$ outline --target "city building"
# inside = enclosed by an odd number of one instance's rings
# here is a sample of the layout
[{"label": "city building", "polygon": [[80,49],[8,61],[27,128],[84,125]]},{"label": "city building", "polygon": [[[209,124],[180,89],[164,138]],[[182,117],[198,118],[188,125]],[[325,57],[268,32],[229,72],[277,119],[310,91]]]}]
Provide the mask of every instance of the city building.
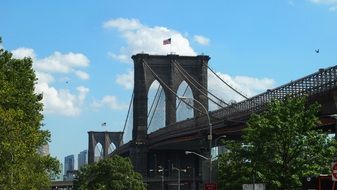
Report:
[{"label": "city building", "polygon": [[67,181],[71,181],[73,179],[73,175],[72,175],[74,171],[74,164],[75,162],[74,155],[69,155],[64,158],[64,180]]},{"label": "city building", "polygon": [[84,164],[85,166],[88,162],[88,151],[86,150],[82,151],[78,154],[78,171]]}]

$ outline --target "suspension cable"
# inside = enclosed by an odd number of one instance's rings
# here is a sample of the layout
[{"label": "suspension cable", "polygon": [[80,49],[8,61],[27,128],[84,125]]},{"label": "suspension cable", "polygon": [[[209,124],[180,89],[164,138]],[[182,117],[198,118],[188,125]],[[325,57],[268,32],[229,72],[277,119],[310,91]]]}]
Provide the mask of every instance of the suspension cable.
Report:
[{"label": "suspension cable", "polygon": [[160,89],[160,85],[159,85],[156,91],[156,93],[153,101],[152,102],[151,106],[147,114],[147,118],[149,116],[152,111],[153,106],[156,99],[159,91]]},{"label": "suspension cable", "polygon": [[163,89],[160,90],[159,98],[157,98],[156,105],[154,109],[154,111],[152,115],[148,125],[147,126],[147,130],[151,124],[155,114],[155,112],[158,106],[159,102],[161,98],[161,95],[163,91]]},{"label": "suspension cable", "polygon": [[132,95],[132,96],[130,101],[128,110],[126,119],[124,124],[123,131],[123,132],[119,140],[120,143],[119,146],[120,147],[124,136],[126,127],[130,112],[134,97],[134,89]]},{"label": "suspension cable", "polygon": [[[183,93],[183,95],[184,97],[187,91],[188,87],[187,85]],[[178,109],[182,101],[179,99],[179,102],[177,106],[176,105],[176,109]]]},{"label": "suspension cable", "polygon": [[226,82],[219,76],[207,65],[207,68],[219,79],[231,89],[235,92],[240,95],[246,99],[248,99],[248,97],[244,95],[230,85]]},{"label": "suspension cable", "polygon": [[[217,102],[212,99],[213,98],[208,97],[206,93],[199,89],[201,88],[211,95],[215,98],[222,103],[223,103],[228,106],[229,104],[225,102],[216,96],[212,93],[207,90],[207,89],[198,82],[191,76],[180,66],[178,62],[174,61],[174,62],[177,67],[176,67],[178,71],[182,74],[182,76],[186,77],[185,80],[186,80],[192,84],[195,88],[196,89],[205,96],[211,101],[215,104],[222,108],[223,108],[223,106]],[[193,81],[192,83],[191,80],[187,77],[190,77]],[[199,86],[198,88],[195,84],[198,84]],[[184,71],[185,73],[182,72]]]},{"label": "suspension cable", "polygon": [[148,67],[148,68],[157,80],[161,82],[161,84],[162,84],[172,93],[178,98],[181,100],[187,105],[193,109],[197,110],[200,113],[206,114],[208,113],[204,113],[199,109],[198,109],[195,107],[189,104],[185,99],[181,99],[166,83],[162,81],[162,80],[152,69],[146,62],[144,59],[142,60],[144,65],[147,67]]}]

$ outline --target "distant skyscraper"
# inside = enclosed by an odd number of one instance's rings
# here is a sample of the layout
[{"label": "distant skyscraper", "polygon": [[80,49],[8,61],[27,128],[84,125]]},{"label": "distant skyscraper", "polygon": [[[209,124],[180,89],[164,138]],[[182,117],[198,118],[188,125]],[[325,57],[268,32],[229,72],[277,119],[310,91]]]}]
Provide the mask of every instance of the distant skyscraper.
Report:
[{"label": "distant skyscraper", "polygon": [[82,151],[78,154],[78,170],[84,165],[88,163],[88,151],[86,150]]},{"label": "distant skyscraper", "polygon": [[64,160],[64,174],[66,175],[68,171],[73,171],[74,169],[74,160],[75,162],[74,157],[74,155],[68,155],[70,156],[66,156]]},{"label": "distant skyscraper", "polygon": [[70,156],[66,156],[64,160],[64,173],[63,180],[66,181],[73,181],[73,180],[75,176],[74,165],[75,161],[74,159],[74,155],[68,155]]}]

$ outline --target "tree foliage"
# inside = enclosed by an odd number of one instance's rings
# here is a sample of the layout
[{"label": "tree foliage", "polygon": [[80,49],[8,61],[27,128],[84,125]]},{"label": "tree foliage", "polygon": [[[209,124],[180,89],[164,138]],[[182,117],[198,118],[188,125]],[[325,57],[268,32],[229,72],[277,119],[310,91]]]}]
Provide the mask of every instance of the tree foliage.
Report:
[{"label": "tree foliage", "polygon": [[220,156],[219,172],[221,184],[228,189],[234,189],[238,187],[243,183],[252,183],[255,177],[255,182],[266,183],[269,189],[295,189],[301,186],[301,179],[306,176],[315,175],[329,172],[332,159],[336,152],[335,146],[336,142],[326,134],[316,128],[319,122],[317,115],[319,110],[319,104],[314,104],[307,107],[306,98],[287,98],[283,101],[274,101],[269,104],[267,110],[261,114],[256,114],[252,115],[248,122],[241,141],[229,141],[225,143],[228,150],[226,153]]},{"label": "tree foliage", "polygon": [[78,177],[74,182],[75,190],[146,190],[145,186],[142,181],[142,176],[138,173],[134,172],[131,162],[127,158],[123,158],[119,156],[115,156],[101,160],[97,163],[87,165],[81,168],[79,172]]},{"label": "tree foliage", "polygon": [[42,156],[37,153],[37,149],[50,141],[50,135],[48,131],[41,130],[41,123],[43,118],[42,111],[43,106],[41,102],[42,96],[34,92],[34,86],[37,79],[32,68],[32,61],[30,58],[18,59],[14,59],[10,52],[0,49],[0,164],[0,189],[20,190],[23,189],[44,189],[49,186],[50,182],[48,172],[54,171],[58,171],[58,162],[49,156]]}]

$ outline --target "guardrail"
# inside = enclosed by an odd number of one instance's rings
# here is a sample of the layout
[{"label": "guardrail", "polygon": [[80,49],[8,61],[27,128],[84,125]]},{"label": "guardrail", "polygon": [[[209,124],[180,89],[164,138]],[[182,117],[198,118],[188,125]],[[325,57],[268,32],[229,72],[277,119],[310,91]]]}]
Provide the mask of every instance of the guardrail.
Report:
[{"label": "guardrail", "polygon": [[246,112],[253,112],[261,110],[267,103],[273,100],[278,99],[282,99],[288,96],[297,97],[305,95],[312,95],[327,91],[333,89],[337,87],[337,66],[333,66],[325,69],[321,69],[317,72],[286,84],[281,86],[274,89],[268,90],[261,94],[255,96],[247,100],[237,103],[215,111],[210,112],[211,116],[219,118],[230,118],[239,113]]}]

